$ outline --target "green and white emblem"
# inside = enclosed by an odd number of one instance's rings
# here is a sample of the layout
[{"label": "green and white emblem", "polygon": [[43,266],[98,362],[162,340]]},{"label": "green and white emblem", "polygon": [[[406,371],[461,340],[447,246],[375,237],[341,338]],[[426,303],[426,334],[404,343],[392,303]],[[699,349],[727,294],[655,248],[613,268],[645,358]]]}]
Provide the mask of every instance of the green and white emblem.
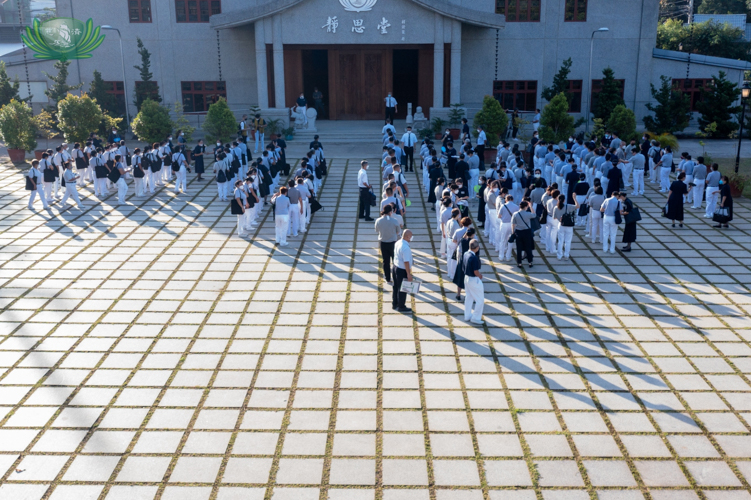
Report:
[{"label": "green and white emblem", "polygon": [[100,35],[100,27],[94,28],[91,17],[85,24],[74,18],[55,18],[41,23],[35,18],[32,27],[27,27],[25,33],[21,35],[23,40],[35,53],[34,57],[39,59],[58,60],[64,61],[74,59],[85,59],[91,57],[91,52],[104,42],[105,35]]}]

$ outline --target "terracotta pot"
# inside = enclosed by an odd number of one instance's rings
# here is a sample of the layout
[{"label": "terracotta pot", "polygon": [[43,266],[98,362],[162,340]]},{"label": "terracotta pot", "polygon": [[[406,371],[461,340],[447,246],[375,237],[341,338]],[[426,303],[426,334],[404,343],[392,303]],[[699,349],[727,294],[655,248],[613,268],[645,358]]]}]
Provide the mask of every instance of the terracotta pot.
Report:
[{"label": "terracotta pot", "polygon": [[731,196],[734,198],[738,198],[742,196],[742,192],[743,190],[736,184],[731,182],[729,185],[730,189]]},{"label": "terracotta pot", "polygon": [[436,133],[435,135],[435,139],[437,140],[441,140],[443,138],[443,134],[441,133]]},{"label": "terracotta pot", "polygon": [[491,163],[496,160],[497,154],[497,149],[495,148],[488,148],[484,150],[484,162],[489,165]]},{"label": "terracotta pot", "polygon": [[448,130],[450,131],[452,138],[453,136],[454,140],[458,140],[460,137],[460,129],[456,128],[452,128]]},{"label": "terracotta pot", "polygon": [[42,155],[47,151],[45,150],[35,150],[34,153],[36,160],[40,160],[39,161],[42,159]]},{"label": "terracotta pot", "polygon": [[15,164],[24,163],[25,159],[26,151],[22,149],[13,149],[9,148],[8,151],[11,161]]}]

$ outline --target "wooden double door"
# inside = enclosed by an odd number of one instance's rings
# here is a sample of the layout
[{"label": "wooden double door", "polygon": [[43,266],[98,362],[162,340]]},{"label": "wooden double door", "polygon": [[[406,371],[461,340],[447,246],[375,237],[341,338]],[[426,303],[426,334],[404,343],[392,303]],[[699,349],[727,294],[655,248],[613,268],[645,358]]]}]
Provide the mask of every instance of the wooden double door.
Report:
[{"label": "wooden double door", "polygon": [[[314,45],[308,46],[284,45],[285,92],[286,106],[293,106],[302,91],[312,106],[312,89],[317,86],[323,94],[326,112],[331,120],[368,120],[385,119],[385,98],[388,92],[394,92],[403,116],[406,112],[407,102],[413,102],[414,110],[421,105],[426,115],[433,104],[433,46],[398,46]],[[412,62],[405,67],[404,52],[414,51]],[[316,63],[315,71],[303,62],[304,57]],[[326,57],[312,57],[312,52],[321,53],[326,50]],[[274,90],[270,82],[270,95]],[[411,91],[405,93],[405,86]],[[394,75],[394,71],[398,71],[400,75]],[[321,77],[328,74],[327,80]]]},{"label": "wooden double door", "polygon": [[358,49],[354,50],[340,49],[332,49],[328,50],[329,72],[329,98],[331,118],[337,120],[364,119],[368,120],[381,119],[385,116],[385,107],[384,100],[391,87],[393,79],[392,50],[388,49]]}]

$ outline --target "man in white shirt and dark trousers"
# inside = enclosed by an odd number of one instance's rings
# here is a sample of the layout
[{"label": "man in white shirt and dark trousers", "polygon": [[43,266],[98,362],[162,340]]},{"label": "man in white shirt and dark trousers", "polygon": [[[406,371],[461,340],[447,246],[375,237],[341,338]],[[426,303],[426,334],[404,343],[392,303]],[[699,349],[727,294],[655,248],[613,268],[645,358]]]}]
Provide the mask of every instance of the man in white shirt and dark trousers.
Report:
[{"label": "man in white shirt and dark trousers", "polygon": [[479,165],[480,170],[484,170],[484,166],[485,164],[484,159],[484,155],[485,147],[487,140],[486,135],[484,131],[482,126],[478,126],[477,132],[478,130],[477,144],[475,148],[475,151],[479,159],[480,167]]},{"label": "man in white shirt and dark trousers", "polygon": [[412,238],[412,232],[407,228],[402,235],[402,237],[396,244],[394,250],[394,286],[392,292],[392,309],[401,312],[411,312],[410,308],[406,307],[406,293],[401,292],[401,287],[402,283],[405,279],[410,282],[413,281],[412,270],[413,262],[411,250],[409,243]]},{"label": "man in white shirt and dark trousers", "polygon": [[372,187],[368,180],[367,172],[368,162],[364,160],[361,163],[361,168],[358,174],[358,183],[360,203],[359,210],[359,218],[368,221],[374,221],[370,216],[371,198],[370,191]]},{"label": "man in white shirt and dark trousers", "polygon": [[395,98],[393,97],[390,91],[387,96],[384,100],[385,102],[385,111],[386,111],[385,115],[387,123],[394,123],[395,114],[398,110],[397,105],[398,104]]},{"label": "man in white shirt and dark trousers", "polygon": [[383,261],[383,266],[384,278],[388,284],[392,285],[392,262],[394,255],[395,244],[399,238],[401,231],[401,227],[398,221],[392,217],[392,209],[391,205],[386,205],[383,209],[383,216],[376,220],[375,225],[375,229],[378,234],[380,248]]},{"label": "man in white shirt and dark trousers", "polygon": [[414,171],[414,147],[417,141],[417,137],[412,131],[412,127],[408,125],[407,131],[402,137],[401,141],[404,148],[404,152],[406,159],[404,162],[405,167],[405,171]]}]

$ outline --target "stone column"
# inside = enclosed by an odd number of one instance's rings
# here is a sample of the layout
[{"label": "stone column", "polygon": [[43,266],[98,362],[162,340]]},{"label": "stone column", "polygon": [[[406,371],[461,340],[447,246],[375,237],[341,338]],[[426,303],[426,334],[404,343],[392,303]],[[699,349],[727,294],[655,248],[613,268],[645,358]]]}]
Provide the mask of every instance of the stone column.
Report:
[{"label": "stone column", "polygon": [[461,103],[461,66],[462,44],[461,40],[462,32],[462,26],[460,21],[454,20],[452,24],[451,51],[451,64],[450,87],[450,104]]},{"label": "stone column", "polygon": [[434,30],[435,34],[434,45],[434,69],[433,92],[433,108],[439,108],[443,107],[444,82],[444,23],[443,16],[435,12],[435,26]]},{"label": "stone column", "polygon": [[264,23],[262,19],[254,23],[255,35],[256,68],[257,84],[258,106],[262,109],[268,108],[268,88],[267,71],[266,48],[264,32]]},{"label": "stone column", "polygon": [[275,92],[275,106],[277,109],[286,108],[285,97],[284,62],[283,44],[282,37],[281,14],[275,14],[272,19],[273,27],[273,35],[272,39],[273,49],[274,74]]}]

